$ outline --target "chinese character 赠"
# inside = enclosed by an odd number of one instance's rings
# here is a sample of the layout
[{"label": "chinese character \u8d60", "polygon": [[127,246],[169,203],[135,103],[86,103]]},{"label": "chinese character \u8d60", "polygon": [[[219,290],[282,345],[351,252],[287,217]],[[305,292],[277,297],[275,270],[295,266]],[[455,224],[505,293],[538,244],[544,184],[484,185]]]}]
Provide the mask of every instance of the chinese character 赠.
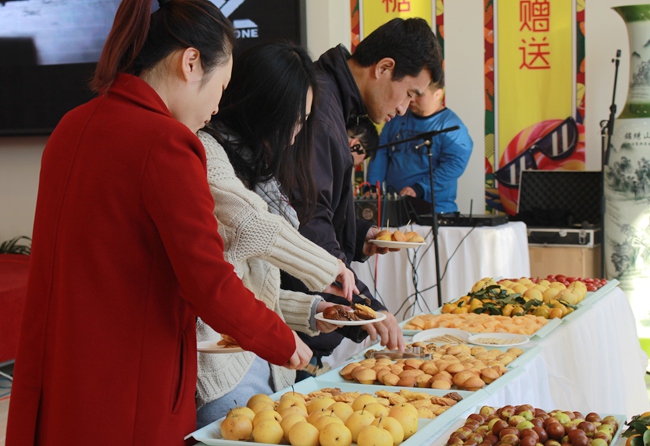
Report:
[{"label": "chinese character \u8d60", "polygon": [[521,27],[520,27],[519,31],[526,29],[533,32],[548,32],[550,28],[550,5],[547,0],[520,0],[519,11]]}]

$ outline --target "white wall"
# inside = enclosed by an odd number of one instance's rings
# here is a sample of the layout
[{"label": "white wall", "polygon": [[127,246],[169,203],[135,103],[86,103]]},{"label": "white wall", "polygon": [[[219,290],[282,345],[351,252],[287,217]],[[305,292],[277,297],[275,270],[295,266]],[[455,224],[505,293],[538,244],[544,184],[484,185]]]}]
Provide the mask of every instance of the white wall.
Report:
[{"label": "white wall", "polygon": [[34,215],[40,167],[40,160],[47,137],[0,137],[0,242],[7,240],[20,235],[26,235],[31,237]]},{"label": "white wall", "polygon": [[[459,181],[458,200],[460,212],[469,212],[470,200],[474,203],[474,212],[481,212],[484,201],[484,106],[483,73],[483,0],[455,0],[445,2],[445,38],[447,105],[463,119],[475,144],[474,151],[466,171]],[[613,86],[614,65],[610,62],[618,48],[622,53],[616,97],[619,113],[625,103],[628,81],[628,44],[624,21],[610,8],[619,5],[648,3],[649,0],[600,0],[587,2],[586,19],[586,82],[587,170],[600,170],[600,121],[608,118]],[[40,158],[46,139],[33,137],[15,138],[0,138],[0,241],[19,235],[31,235],[38,180]],[[350,31],[349,0],[306,0],[307,48],[314,59],[329,48],[341,42],[350,48]]]}]

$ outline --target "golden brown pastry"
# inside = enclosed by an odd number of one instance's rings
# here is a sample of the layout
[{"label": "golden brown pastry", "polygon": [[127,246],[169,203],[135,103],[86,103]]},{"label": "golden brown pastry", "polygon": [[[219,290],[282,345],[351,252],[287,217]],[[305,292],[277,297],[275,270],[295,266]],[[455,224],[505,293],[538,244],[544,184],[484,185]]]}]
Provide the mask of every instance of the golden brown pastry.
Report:
[{"label": "golden brown pastry", "polygon": [[378,240],[392,241],[392,232],[389,230],[381,230],[375,237],[375,239]]},{"label": "golden brown pastry", "polygon": [[354,312],[357,317],[364,320],[369,320],[376,319],[376,311],[371,308],[365,305],[359,304],[354,304]]},{"label": "golden brown pastry", "polygon": [[475,391],[480,389],[485,386],[486,383],[480,378],[478,376],[474,375],[475,376],[471,377],[464,382],[462,387],[466,390],[469,391]]},{"label": "golden brown pastry", "polygon": [[364,368],[364,369],[357,372],[355,369],[354,377],[359,383],[364,384],[372,384],[376,381],[377,373],[373,370],[368,368]]},{"label": "golden brown pastry", "polygon": [[424,238],[416,232],[414,231],[410,231],[405,234],[406,240],[407,242],[416,243],[420,243],[424,242]]},{"label": "golden brown pastry", "polygon": [[487,384],[488,384],[494,381],[500,377],[500,375],[498,371],[494,369],[487,367],[481,370],[481,379]]},{"label": "golden brown pastry", "polygon": [[238,343],[234,338],[230,336],[225,334],[221,334],[222,338],[217,343],[218,346],[225,348],[235,348],[240,347]]}]

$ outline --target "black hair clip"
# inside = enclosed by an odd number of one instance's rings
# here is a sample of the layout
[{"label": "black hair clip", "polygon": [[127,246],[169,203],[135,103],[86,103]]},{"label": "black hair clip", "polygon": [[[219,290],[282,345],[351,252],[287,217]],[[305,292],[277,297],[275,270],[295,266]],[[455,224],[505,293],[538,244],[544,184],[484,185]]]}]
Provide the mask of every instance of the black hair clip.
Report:
[{"label": "black hair clip", "polygon": [[159,6],[161,8],[166,4],[170,2],[172,0],[158,0]]},{"label": "black hair clip", "polygon": [[361,144],[354,144],[350,149],[352,153],[356,153],[360,155],[365,155],[365,150],[362,146]]}]

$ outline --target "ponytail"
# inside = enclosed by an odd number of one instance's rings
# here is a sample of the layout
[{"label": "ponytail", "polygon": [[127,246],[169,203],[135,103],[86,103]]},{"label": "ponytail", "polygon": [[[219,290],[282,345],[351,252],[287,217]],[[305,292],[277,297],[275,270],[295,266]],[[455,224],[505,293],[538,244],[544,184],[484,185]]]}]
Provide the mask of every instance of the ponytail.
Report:
[{"label": "ponytail", "polygon": [[149,30],[152,0],[123,0],[117,10],[113,25],[105,44],[100,58],[97,65],[94,77],[91,83],[91,89],[99,94],[105,92],[116,78],[118,71],[122,71],[131,64],[144,45]]},{"label": "ponytail", "polygon": [[200,51],[202,68],[207,73],[217,66],[229,60],[235,43],[234,27],[216,6],[209,0],[169,0],[161,2],[161,6],[154,14],[150,13],[152,0],[122,0],[96,69],[91,85],[93,91],[103,93],[110,87],[119,72],[129,73],[138,76],[145,70],[149,70],[175,50],[193,47]]}]

